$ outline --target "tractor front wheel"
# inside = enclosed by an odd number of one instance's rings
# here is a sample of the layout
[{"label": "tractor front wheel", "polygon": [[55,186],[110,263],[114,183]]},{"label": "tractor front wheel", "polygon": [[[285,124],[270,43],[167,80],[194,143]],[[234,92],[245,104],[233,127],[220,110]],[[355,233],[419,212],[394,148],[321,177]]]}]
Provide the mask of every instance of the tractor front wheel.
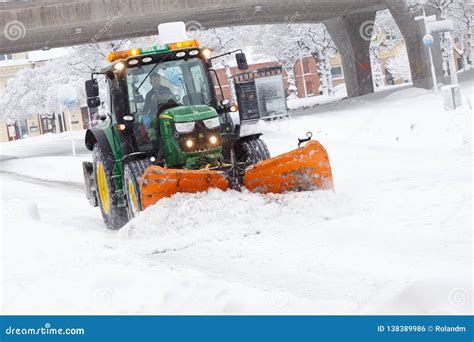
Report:
[{"label": "tractor front wheel", "polygon": [[138,215],[138,213],[142,210],[141,201],[141,191],[140,187],[141,179],[146,168],[151,165],[151,161],[144,159],[146,160],[139,160],[131,162],[126,164],[124,168],[124,190],[126,198],[127,204],[127,211],[128,219],[130,220]]},{"label": "tractor front wheel", "polygon": [[271,158],[270,153],[267,146],[265,142],[257,137],[249,137],[251,138],[246,138],[238,142],[235,148],[236,156],[238,162],[244,162],[246,167],[253,165],[259,162]]},{"label": "tractor front wheel", "polygon": [[92,154],[94,178],[97,189],[97,198],[104,221],[109,229],[118,229],[127,223],[127,215],[125,207],[118,207],[116,199],[114,198],[115,190],[115,184],[112,178],[113,172],[114,161],[111,156],[107,157],[104,151],[95,143]]}]

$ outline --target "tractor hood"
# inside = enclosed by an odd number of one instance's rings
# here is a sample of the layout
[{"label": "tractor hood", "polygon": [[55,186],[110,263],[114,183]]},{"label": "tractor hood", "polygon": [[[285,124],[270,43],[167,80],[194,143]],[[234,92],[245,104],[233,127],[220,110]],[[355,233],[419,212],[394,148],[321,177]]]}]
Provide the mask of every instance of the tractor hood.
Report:
[{"label": "tractor hood", "polygon": [[215,109],[209,106],[205,105],[190,105],[188,106],[181,106],[170,109],[168,109],[160,115],[160,118],[164,118],[171,119],[178,123],[183,122],[190,122],[194,121],[210,119],[210,118],[217,117],[217,113]]}]

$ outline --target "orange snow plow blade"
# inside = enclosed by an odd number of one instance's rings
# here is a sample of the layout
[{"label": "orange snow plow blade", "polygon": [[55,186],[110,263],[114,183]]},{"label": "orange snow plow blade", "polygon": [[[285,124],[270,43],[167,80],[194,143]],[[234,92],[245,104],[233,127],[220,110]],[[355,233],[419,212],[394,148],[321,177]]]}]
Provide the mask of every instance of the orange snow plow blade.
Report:
[{"label": "orange snow plow blade", "polygon": [[225,191],[229,185],[224,173],[219,171],[201,170],[168,169],[154,165],[147,168],[143,175],[141,185],[141,196],[142,210],[154,204],[161,199],[167,197],[171,196],[178,192],[191,193],[206,191],[211,188],[217,188]]},{"label": "orange snow plow blade", "polygon": [[325,190],[333,190],[333,185],[332,174],[328,156],[326,150],[319,142],[313,140],[308,142],[305,146],[270,159],[258,163],[248,168],[244,175],[243,185],[250,191],[261,193],[282,193],[292,191],[303,191],[320,189]]}]

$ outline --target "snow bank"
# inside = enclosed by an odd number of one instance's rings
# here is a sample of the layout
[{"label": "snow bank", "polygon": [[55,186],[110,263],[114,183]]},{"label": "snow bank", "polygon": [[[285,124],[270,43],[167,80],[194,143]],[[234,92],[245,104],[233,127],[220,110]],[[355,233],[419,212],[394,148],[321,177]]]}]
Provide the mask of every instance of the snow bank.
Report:
[{"label": "snow bank", "polygon": [[[451,112],[444,111],[441,96],[424,90],[415,88],[388,90],[360,98],[349,99],[320,106],[314,109],[314,116],[310,119],[306,116],[296,116],[292,119],[268,123],[259,127],[265,134],[264,138],[271,147],[273,154],[283,153],[289,140],[296,143],[298,137],[304,137],[306,131],[312,131],[314,138],[324,143],[325,147],[331,149],[332,144],[342,142],[349,144],[362,144],[384,148],[407,149],[407,153],[427,149],[448,151],[468,146],[472,141],[472,114],[465,95],[463,107]],[[468,94],[472,87],[464,85],[463,91]]]},{"label": "snow bank", "polygon": [[34,137],[30,137],[14,141],[0,143],[0,156],[3,159],[7,159],[4,157],[14,157],[18,158],[27,157],[34,157],[44,155],[72,155],[71,138],[74,140],[77,153],[85,153],[86,151],[84,144],[85,130],[79,131],[70,131],[56,134],[50,133]]},{"label": "snow bank", "polygon": [[322,96],[315,96],[304,98],[299,98],[289,99],[287,102],[288,109],[292,110],[297,109],[302,109],[312,107],[314,107],[318,105],[322,105],[341,100],[348,95],[326,96],[320,95]]},{"label": "snow bank", "polygon": [[43,157],[19,159],[14,159],[0,162],[0,172],[8,172],[41,180],[56,182],[63,182],[83,184],[83,179],[82,162],[89,159],[87,158],[59,156],[51,156],[47,157]]},{"label": "snow bank", "polygon": [[229,240],[243,238],[268,232],[276,234],[291,227],[311,226],[322,220],[329,220],[348,215],[343,196],[339,197],[330,191],[316,191],[279,195],[273,194],[263,195],[246,192],[227,191],[223,192],[217,189],[212,189],[207,192],[194,194],[177,194],[172,197],[163,199],[159,203],[147,209],[123,228],[120,232],[126,246],[145,253],[160,253],[172,250],[185,248],[201,242]]},{"label": "snow bank", "polygon": [[1,147],[7,150],[16,146],[21,146],[23,147],[27,145],[34,145],[39,144],[43,145],[48,142],[52,141],[61,142],[66,141],[71,139],[71,134],[74,139],[84,139],[86,130],[76,130],[70,131],[54,134],[55,133],[46,133],[46,134],[8,142],[0,143]]}]

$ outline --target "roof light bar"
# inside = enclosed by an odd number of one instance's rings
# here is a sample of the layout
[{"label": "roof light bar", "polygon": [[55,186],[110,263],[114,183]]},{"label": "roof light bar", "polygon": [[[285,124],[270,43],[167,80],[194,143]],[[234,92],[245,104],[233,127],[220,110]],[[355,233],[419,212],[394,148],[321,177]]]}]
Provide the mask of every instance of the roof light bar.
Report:
[{"label": "roof light bar", "polygon": [[109,62],[113,62],[120,59],[124,59],[130,57],[149,54],[169,51],[172,50],[199,47],[199,42],[196,40],[188,40],[184,41],[161,45],[154,45],[150,47],[144,48],[135,48],[128,50],[124,50],[109,52],[106,58]]},{"label": "roof light bar", "polygon": [[184,41],[173,43],[168,44],[168,46],[169,50],[173,50],[187,48],[197,47],[199,46],[199,42],[196,40],[186,40],[188,41]]}]

